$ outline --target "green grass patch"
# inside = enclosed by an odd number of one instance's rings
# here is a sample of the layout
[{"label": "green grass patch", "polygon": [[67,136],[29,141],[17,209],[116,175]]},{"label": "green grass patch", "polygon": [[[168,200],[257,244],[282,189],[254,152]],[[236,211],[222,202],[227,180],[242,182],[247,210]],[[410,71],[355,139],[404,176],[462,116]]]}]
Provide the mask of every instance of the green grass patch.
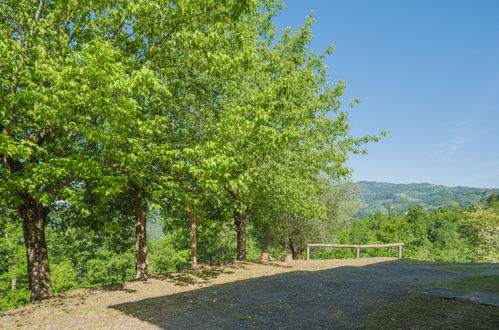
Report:
[{"label": "green grass patch", "polygon": [[395,262],[411,265],[428,267],[443,271],[453,272],[458,273],[469,275],[478,275],[481,273],[485,272],[489,273],[490,272],[499,274],[499,263],[460,263],[438,262],[424,261],[408,259],[402,259]]},{"label": "green grass patch", "polygon": [[369,315],[361,326],[367,329],[497,329],[499,325],[499,308],[492,306],[488,306],[462,301],[441,298],[419,294],[393,304],[388,305]]},{"label": "green grass patch", "polygon": [[456,281],[443,283],[439,283],[438,286],[448,288],[466,291],[475,292],[486,293],[490,294],[499,295],[499,275],[489,275],[487,276],[475,276],[466,278]]}]

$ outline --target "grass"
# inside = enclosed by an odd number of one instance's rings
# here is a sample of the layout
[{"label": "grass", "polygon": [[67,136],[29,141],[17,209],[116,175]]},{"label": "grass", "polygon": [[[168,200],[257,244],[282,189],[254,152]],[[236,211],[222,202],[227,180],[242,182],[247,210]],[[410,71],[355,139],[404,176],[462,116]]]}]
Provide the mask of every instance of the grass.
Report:
[{"label": "grass", "polygon": [[499,295],[499,264],[495,263],[453,263],[437,262],[421,261],[406,259],[398,261],[402,263],[413,265],[430,267],[438,270],[459,273],[467,275],[467,277],[456,281],[436,283],[435,286],[471,292],[478,292]]},{"label": "grass", "polygon": [[369,315],[366,320],[361,326],[367,329],[499,329],[499,308],[492,306],[486,306],[468,302],[453,300],[419,294],[399,302],[385,306],[385,307]]},{"label": "grass", "polygon": [[442,283],[437,286],[448,288],[460,290],[464,291],[486,293],[490,294],[499,295],[499,275],[485,275],[483,276],[474,276],[465,278],[457,281]]},{"label": "grass", "polygon": [[499,263],[465,263],[443,262],[438,262],[424,261],[408,259],[402,259],[397,262],[410,265],[430,267],[439,270],[459,273],[467,275],[479,275],[482,273],[488,273],[490,272],[499,275]]},{"label": "grass", "polygon": [[[385,306],[368,316],[362,327],[369,329],[499,329],[499,308],[492,306],[487,306],[464,301],[448,299],[419,294],[396,303]],[[399,261],[405,264],[430,267],[439,270],[460,273],[468,276],[460,280],[440,283],[436,283],[435,286],[459,290],[499,295],[499,277],[498,264],[474,263],[453,263],[421,261],[404,259]],[[488,275],[491,273],[496,275]]]}]

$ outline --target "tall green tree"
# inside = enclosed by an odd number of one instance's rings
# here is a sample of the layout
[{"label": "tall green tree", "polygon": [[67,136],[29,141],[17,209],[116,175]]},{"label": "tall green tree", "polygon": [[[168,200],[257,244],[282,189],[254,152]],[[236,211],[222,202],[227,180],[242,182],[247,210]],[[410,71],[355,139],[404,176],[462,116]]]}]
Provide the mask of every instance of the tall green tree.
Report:
[{"label": "tall green tree", "polygon": [[[247,220],[252,206],[258,198],[262,187],[272,182],[275,172],[268,170],[276,167],[283,170],[280,175],[291,174],[290,178],[299,176],[303,181],[323,173],[339,179],[349,174],[349,169],[344,165],[350,153],[364,152],[360,146],[371,141],[377,141],[380,137],[370,136],[358,138],[350,136],[347,111],[341,109],[340,99],[344,89],[344,82],[330,84],[323,59],[333,51],[328,48],[323,55],[310,50],[312,18],[308,19],[302,27],[295,31],[286,28],[278,38],[271,22],[272,16],[279,6],[268,9],[252,20],[259,22],[252,32],[255,52],[250,59],[254,64],[242,69],[225,101],[220,122],[215,129],[217,133],[211,143],[219,152],[217,156],[225,166],[223,173],[219,173],[219,181],[229,198],[237,234],[237,259],[242,260],[246,258],[245,248]],[[295,172],[286,171],[291,167]],[[301,180],[289,180],[297,183]]]},{"label": "tall green tree", "polygon": [[147,204],[150,197],[149,181],[157,172],[154,161],[163,156],[157,152],[171,149],[171,138],[157,132],[182,132],[182,124],[190,101],[200,93],[191,93],[199,75],[210,66],[219,67],[224,61],[210,52],[219,45],[220,30],[226,33],[228,25],[223,20],[234,20],[251,5],[252,1],[180,1],[174,5],[157,1],[105,1],[75,2],[42,0],[35,3],[28,1],[4,1],[1,5],[1,70],[0,147],[2,184],[0,191],[6,204],[18,209],[23,219],[32,299],[40,299],[51,294],[50,275],[44,231],[46,219],[55,200],[69,197],[72,190],[86,180],[105,181],[100,189],[105,194],[128,191],[136,219],[137,253],[137,278],[144,278],[147,273],[147,255],[145,225]]},{"label": "tall green tree", "polygon": [[[99,25],[118,31],[110,39],[122,52],[132,68],[139,68],[148,75],[142,75],[140,92],[136,99],[141,109],[141,122],[135,131],[129,130],[127,139],[123,141],[121,152],[112,154],[107,162],[117,174],[126,176],[128,181],[128,197],[134,210],[136,222],[136,278],[147,278],[146,214],[148,205],[163,198],[172,198],[172,190],[188,191],[182,188],[187,180],[183,175],[178,176],[173,168],[177,162],[193,164],[189,152],[199,136],[203,135],[205,123],[209,121],[217,107],[217,99],[223,95],[223,86],[231,71],[239,65],[240,60],[229,56],[242,42],[235,38],[237,22],[242,15],[257,8],[252,1],[235,1],[179,1],[174,5],[160,1],[130,3],[112,8]],[[194,219],[191,211],[189,218]]]},{"label": "tall green tree", "polygon": [[92,22],[99,11],[93,9],[103,5],[99,2],[85,4],[78,2],[52,1],[5,1],[0,4],[0,62],[2,66],[0,73],[0,156],[2,160],[0,167],[0,198],[4,205],[17,209],[23,221],[23,228],[28,264],[28,275],[32,300],[42,299],[52,293],[45,232],[46,219],[56,201],[63,198],[70,199],[73,191],[84,178],[97,177],[106,172],[99,160],[101,150],[111,150],[115,139],[126,132],[129,124],[135,122],[138,106],[132,95],[137,85],[134,76],[122,61],[122,54],[109,42],[97,35],[96,28]]}]

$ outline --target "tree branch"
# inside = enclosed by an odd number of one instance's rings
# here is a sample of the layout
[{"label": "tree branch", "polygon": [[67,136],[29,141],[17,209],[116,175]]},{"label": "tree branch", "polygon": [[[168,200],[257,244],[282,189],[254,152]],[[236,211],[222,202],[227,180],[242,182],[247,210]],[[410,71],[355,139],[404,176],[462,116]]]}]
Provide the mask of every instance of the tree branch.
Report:
[{"label": "tree branch", "polygon": [[46,189],[46,192],[50,194],[54,195],[61,191],[64,187],[68,186],[74,179],[75,178],[71,175],[65,178],[60,182],[56,185],[50,188]]},{"label": "tree branch", "polygon": [[231,196],[232,198],[233,196],[233,199],[237,200],[238,198],[237,194],[233,192],[233,191],[226,187],[223,188],[227,191],[225,192],[228,192]]},{"label": "tree branch", "polygon": [[44,1],[43,0],[39,0],[37,9],[34,16],[34,20],[31,27],[31,30],[33,30],[35,23],[35,22],[39,20],[42,10],[44,3]]}]

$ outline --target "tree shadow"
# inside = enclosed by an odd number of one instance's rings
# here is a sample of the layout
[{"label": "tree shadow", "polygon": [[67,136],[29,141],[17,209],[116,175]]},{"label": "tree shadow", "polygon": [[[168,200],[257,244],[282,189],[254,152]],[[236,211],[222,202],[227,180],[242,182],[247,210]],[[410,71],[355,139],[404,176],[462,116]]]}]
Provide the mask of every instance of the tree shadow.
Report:
[{"label": "tree shadow", "polygon": [[203,283],[207,282],[216,278],[222,274],[231,274],[235,272],[222,269],[213,268],[211,269],[194,269],[186,270],[176,273],[170,273],[160,274],[152,276],[152,278],[169,281],[170,282],[177,286],[185,286]]},{"label": "tree shadow", "polygon": [[273,262],[251,261],[241,261],[237,262],[233,262],[205,265],[201,265],[195,269],[189,269],[174,273],[157,274],[152,276],[152,278],[169,281],[170,282],[177,286],[185,286],[197,284],[203,284],[215,279],[223,274],[233,274],[235,270],[242,269],[247,269],[247,266],[254,264],[263,265],[271,267],[288,268],[292,268],[292,266],[279,264]]},{"label": "tree shadow", "polygon": [[125,283],[115,283],[108,285],[88,288],[88,291],[92,293],[97,292],[106,292],[121,291],[129,293],[134,293],[138,291],[134,289],[125,288]]},{"label": "tree shadow", "polygon": [[426,267],[418,267],[397,262],[383,262],[359,267],[347,266],[317,271],[297,271],[222,284],[189,291],[110,306],[112,308],[158,327],[182,329],[203,328],[356,328],[365,316],[386,304],[395,302],[413,294],[426,285],[442,279],[457,279],[463,276]]}]

